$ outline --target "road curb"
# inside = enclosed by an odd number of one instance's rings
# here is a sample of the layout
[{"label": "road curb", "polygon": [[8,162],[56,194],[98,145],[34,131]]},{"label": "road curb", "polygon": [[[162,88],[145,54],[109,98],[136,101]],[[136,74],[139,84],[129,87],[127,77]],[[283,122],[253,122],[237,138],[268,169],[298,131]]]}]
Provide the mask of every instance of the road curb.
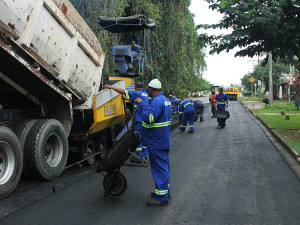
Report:
[{"label": "road curb", "polygon": [[244,103],[240,101],[243,106],[251,113],[256,120],[260,121],[263,126],[268,130],[277,141],[285,147],[288,151],[296,160],[300,165],[300,155],[290,146],[279,136],[269,127],[267,123],[266,123],[258,116],[249,108],[243,104]]}]

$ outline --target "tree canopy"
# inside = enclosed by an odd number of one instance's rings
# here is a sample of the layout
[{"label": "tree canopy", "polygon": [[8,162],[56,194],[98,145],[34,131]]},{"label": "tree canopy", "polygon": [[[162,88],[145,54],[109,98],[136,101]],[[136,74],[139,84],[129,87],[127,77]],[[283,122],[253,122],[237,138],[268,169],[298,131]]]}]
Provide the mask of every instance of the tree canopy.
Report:
[{"label": "tree canopy", "polygon": [[[258,80],[261,80],[262,84],[268,89],[269,79],[269,72],[268,63],[267,65],[263,65],[260,63],[255,69],[253,73],[246,74],[241,80],[242,85],[248,90],[251,90],[251,83],[249,80],[252,75],[255,79],[254,83],[258,84]],[[273,69],[273,88],[274,96],[277,97],[277,95],[280,85],[286,80],[283,80],[283,74],[287,74],[291,71],[289,66],[284,64],[281,60],[278,60],[272,65]]]},{"label": "tree canopy", "polygon": [[[147,68],[145,74],[140,80],[147,84],[152,78],[157,78],[161,80],[163,86],[164,92],[183,98],[186,93],[202,90],[205,83],[202,79],[203,70],[207,67],[204,59],[205,55],[202,50],[203,44],[199,43],[198,36],[193,17],[188,8],[191,4],[190,0],[168,0],[164,1],[154,0],[71,0],[72,3],[92,29],[97,26],[97,16],[109,16],[113,17],[128,16],[139,14],[143,14],[155,20],[157,30],[153,32],[147,31],[144,40],[142,32],[136,35],[140,37],[142,45],[146,44],[147,48]],[[118,44],[118,36],[106,31],[96,32],[102,47],[106,54],[106,59],[103,73],[108,75],[112,73],[112,57],[111,52],[112,46]]]},{"label": "tree canopy", "polygon": [[199,39],[209,44],[212,49],[209,53],[219,53],[222,51],[228,51],[236,47],[242,48],[238,51],[235,56],[247,56],[252,57],[259,54],[272,51],[273,58],[283,58],[288,57],[289,61],[300,71],[300,65],[299,61],[300,57],[300,0],[235,0],[205,0],[210,4],[210,8],[218,11],[224,15],[218,24],[201,24],[197,28],[214,29],[218,28],[225,29],[230,29],[234,30],[230,34],[211,36],[204,34],[199,35]]}]

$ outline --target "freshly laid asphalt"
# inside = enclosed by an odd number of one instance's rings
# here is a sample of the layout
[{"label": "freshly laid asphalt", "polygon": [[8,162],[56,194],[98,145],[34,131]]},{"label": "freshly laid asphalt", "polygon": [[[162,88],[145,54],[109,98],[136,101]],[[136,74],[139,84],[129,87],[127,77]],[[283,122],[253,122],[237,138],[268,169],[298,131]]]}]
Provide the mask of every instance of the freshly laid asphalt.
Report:
[{"label": "freshly laid asphalt", "polygon": [[[86,225],[93,224],[203,224],[235,224],[239,225],[258,224],[266,225],[281,224],[293,225],[299,224],[300,218],[300,184],[299,179],[260,126],[239,102],[230,102],[229,109],[231,116],[227,121],[227,126],[223,129],[217,126],[216,119],[212,118],[208,106],[205,111],[204,122],[196,121],[194,134],[179,131],[176,126],[171,133],[171,139],[172,143],[170,156],[171,166],[171,199],[167,207],[146,207],[146,201],[154,187],[150,168],[122,167],[121,172],[126,176],[128,184],[126,192],[120,196],[104,198],[103,194],[104,190],[102,184],[103,176],[94,172],[94,168],[75,168],[64,173],[62,177],[53,182],[38,182],[22,181],[13,195],[0,201],[0,225],[19,224],[25,225],[46,224]],[[52,193],[51,186],[56,186],[57,191]]]}]

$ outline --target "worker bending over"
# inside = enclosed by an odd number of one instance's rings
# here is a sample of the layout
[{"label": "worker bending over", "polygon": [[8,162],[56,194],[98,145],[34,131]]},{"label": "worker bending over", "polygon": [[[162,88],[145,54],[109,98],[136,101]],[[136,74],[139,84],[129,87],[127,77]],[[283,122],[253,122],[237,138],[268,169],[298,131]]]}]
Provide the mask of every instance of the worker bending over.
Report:
[{"label": "worker bending over", "polygon": [[182,126],[178,128],[183,132],[185,131],[187,123],[189,123],[189,129],[191,129],[187,132],[192,133],[194,133],[194,116],[195,110],[192,103],[188,100],[183,100],[185,101],[181,101],[179,107],[179,122],[183,121],[182,122]]},{"label": "worker bending over", "polygon": [[197,122],[198,117],[200,117],[200,122],[203,122],[204,112],[204,105],[202,101],[198,100],[191,100],[191,101],[194,105],[193,104],[195,111],[195,116],[197,116],[197,119],[193,120]]}]

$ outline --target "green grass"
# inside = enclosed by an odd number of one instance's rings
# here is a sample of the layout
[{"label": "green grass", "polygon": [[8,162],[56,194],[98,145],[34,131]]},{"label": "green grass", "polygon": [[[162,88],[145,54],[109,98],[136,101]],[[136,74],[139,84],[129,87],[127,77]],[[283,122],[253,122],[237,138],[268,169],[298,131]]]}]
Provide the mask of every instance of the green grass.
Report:
[{"label": "green grass", "polygon": [[273,106],[268,106],[264,108],[260,109],[253,109],[252,111],[255,113],[281,113],[279,112],[284,111],[286,113],[300,113],[300,111],[297,111],[297,109],[294,105],[294,102],[279,101],[275,101],[272,105]]},{"label": "green grass", "polygon": [[253,99],[250,97],[243,97],[239,100],[244,101],[259,101],[259,97],[253,97]]},{"label": "green grass", "polygon": [[300,129],[300,115],[290,115],[290,120],[285,120],[285,116],[281,115],[259,115],[260,118],[269,125],[270,128],[278,129],[282,128],[286,129],[293,128],[295,129],[296,128]]},{"label": "green grass", "polygon": [[300,154],[300,129],[298,130],[289,130],[277,129],[272,130],[278,135],[291,147],[299,154]]}]

